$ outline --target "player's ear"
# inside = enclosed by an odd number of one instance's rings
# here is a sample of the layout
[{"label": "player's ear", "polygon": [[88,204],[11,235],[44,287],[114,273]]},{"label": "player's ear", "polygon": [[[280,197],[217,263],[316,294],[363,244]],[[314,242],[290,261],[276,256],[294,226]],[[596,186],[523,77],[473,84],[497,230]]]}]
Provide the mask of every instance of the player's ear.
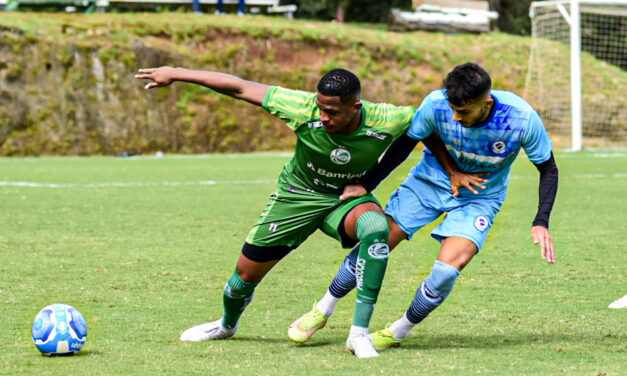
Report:
[{"label": "player's ear", "polygon": [[362,103],[359,101],[358,101],[353,104],[353,109],[356,110],[361,110],[362,106]]}]

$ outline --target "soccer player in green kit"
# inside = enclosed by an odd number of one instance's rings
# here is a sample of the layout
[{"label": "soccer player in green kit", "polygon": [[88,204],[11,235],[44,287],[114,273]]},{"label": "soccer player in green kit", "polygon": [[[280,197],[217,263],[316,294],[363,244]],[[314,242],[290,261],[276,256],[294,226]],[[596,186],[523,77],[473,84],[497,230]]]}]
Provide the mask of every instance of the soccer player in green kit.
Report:
[{"label": "soccer player in green kit", "polygon": [[[234,272],[225,285],[223,297],[223,317],[216,321],[195,326],[183,332],[180,339],[186,341],[218,340],[233,336],[237,331],[241,314],[252,299],[255,287],[280,260],[299,245],[317,229],[338,240],[345,249],[360,243],[357,265],[357,292],[355,315],[345,347],[361,359],[378,356],[369,336],[369,324],[385,272],[389,252],[388,239],[389,229],[387,220],[376,198],[371,195],[341,201],[340,196],[345,186],[357,182],[377,163],[377,159],[395,139],[404,134],[411,123],[416,109],[409,106],[400,107],[383,103],[373,103],[360,100],[360,81],[354,74],[344,69],[334,69],[323,76],[317,85],[317,93],[292,90],[249,81],[223,73],[167,67],[140,69],[135,78],[151,80],[144,89],[168,85],[180,81],[202,85],[223,94],[263,107],[271,114],[282,119],[298,135],[294,156],[284,167],[278,178],[277,191],[271,194],[268,204],[248,234]],[[438,148],[427,141],[436,155]],[[442,156],[446,153],[441,143]]]}]

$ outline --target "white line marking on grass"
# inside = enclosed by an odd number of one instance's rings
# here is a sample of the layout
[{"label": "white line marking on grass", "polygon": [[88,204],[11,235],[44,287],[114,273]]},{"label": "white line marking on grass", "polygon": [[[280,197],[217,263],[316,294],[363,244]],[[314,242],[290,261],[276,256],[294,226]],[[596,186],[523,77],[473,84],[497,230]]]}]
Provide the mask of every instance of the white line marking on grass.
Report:
[{"label": "white line marking on grass", "polygon": [[222,181],[212,181],[214,180],[200,181],[174,182],[135,182],[125,183],[121,182],[99,183],[93,183],[79,184],[71,183],[65,184],[49,183],[0,181],[0,186],[30,187],[31,188],[96,188],[119,187],[148,187],[171,186],[182,186],[205,185],[226,185],[249,184],[264,184],[275,183],[277,180],[269,180],[260,179],[256,180],[244,180]]}]

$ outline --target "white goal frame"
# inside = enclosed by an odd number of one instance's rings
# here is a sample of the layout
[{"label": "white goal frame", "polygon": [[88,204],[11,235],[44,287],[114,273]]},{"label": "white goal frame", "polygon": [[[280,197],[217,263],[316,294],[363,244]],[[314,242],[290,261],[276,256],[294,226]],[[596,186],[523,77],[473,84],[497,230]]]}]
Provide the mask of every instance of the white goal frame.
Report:
[{"label": "white goal frame", "polygon": [[[538,7],[552,6],[557,8],[570,27],[570,75],[571,80],[570,84],[571,94],[571,146],[573,151],[577,151],[581,150],[583,146],[582,127],[582,102],[581,57],[581,38],[580,5],[627,5],[627,0],[559,0],[557,1],[534,1],[531,5],[529,14],[532,21]],[[569,6],[570,12],[566,11],[566,6]],[[532,34],[532,39],[538,36]]]}]

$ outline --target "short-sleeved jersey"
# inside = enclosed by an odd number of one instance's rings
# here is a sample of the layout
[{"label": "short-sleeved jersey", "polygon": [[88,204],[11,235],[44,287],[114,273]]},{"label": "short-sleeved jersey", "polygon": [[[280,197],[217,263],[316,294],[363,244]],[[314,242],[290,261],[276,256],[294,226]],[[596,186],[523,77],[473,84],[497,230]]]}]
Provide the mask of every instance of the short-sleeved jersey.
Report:
[{"label": "short-sleeved jersey", "polygon": [[404,133],[411,123],[416,108],[409,106],[395,106],[390,104],[362,101],[362,121],[358,129],[348,134],[327,133],[320,120],[320,112],[316,102],[316,93],[291,90],[278,87],[269,87],[262,105],[269,113],[282,119],[295,132],[297,139],[294,156],[284,167],[278,178],[279,188],[289,190],[298,189],[327,194],[341,194],[345,185],[356,183],[377,163],[378,158],[394,140]]},{"label": "short-sleeved jersey", "polygon": [[[495,102],[489,118],[482,123],[466,128],[453,119],[454,113],[441,89],[431,93],[425,98],[413,119],[408,135],[415,139],[422,140],[434,131],[439,133],[449,153],[463,171],[474,173],[481,172],[488,172],[486,190],[478,190],[480,195],[500,195],[504,198],[508,186],[510,168],[522,147],[531,161],[536,164],[547,161],[550,157],[553,145],[537,112],[522,98],[511,92],[494,90],[490,93]],[[422,179],[429,180],[445,189],[450,190],[450,181],[433,155],[426,148],[424,156],[411,173]],[[459,194],[470,194],[467,190],[463,189]]]}]

